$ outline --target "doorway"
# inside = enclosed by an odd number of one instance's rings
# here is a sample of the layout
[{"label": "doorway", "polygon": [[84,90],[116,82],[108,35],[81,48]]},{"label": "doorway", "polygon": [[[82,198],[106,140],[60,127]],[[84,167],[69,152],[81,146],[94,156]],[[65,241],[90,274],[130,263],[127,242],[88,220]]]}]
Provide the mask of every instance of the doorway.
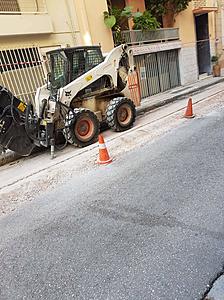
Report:
[{"label": "doorway", "polygon": [[209,28],[208,27],[208,13],[197,16],[195,16],[196,35],[197,43],[197,56],[199,72],[199,75],[207,73],[208,75],[211,74],[210,52]]}]

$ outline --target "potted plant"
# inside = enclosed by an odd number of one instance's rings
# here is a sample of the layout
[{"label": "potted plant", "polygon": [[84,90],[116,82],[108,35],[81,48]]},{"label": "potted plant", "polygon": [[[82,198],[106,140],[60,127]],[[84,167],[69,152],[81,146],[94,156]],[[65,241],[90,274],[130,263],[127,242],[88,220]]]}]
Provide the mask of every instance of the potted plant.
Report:
[{"label": "potted plant", "polygon": [[218,77],[220,76],[220,72],[221,70],[220,66],[218,62],[219,61],[219,57],[215,55],[211,57],[211,61],[213,66],[213,75],[214,77]]},{"label": "potted plant", "polygon": [[[151,11],[144,11],[143,13],[138,11],[136,12],[132,12],[133,7],[127,6],[123,9],[124,10],[114,7],[110,8],[109,11],[105,11],[104,14],[104,22],[107,27],[112,29],[115,42],[115,45],[122,44],[120,43],[125,42],[122,37],[122,31],[125,30],[129,30],[128,23],[129,20],[132,20],[132,30],[139,30],[143,31],[154,30],[160,27],[160,24],[155,17],[154,18],[150,12]],[[136,42],[130,34],[130,37],[128,38],[129,42]],[[135,36],[134,34],[134,38],[135,40]]]}]

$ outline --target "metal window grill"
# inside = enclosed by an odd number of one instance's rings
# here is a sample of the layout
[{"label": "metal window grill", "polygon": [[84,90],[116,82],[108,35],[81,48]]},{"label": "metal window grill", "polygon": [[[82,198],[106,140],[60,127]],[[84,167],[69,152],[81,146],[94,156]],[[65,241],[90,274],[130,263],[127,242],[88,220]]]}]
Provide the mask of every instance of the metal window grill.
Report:
[{"label": "metal window grill", "polygon": [[46,8],[46,4],[45,0],[1,0],[0,3],[0,14],[12,14],[17,13],[15,14],[22,13],[20,14],[27,13],[46,13],[47,9]]},{"label": "metal window grill", "polygon": [[73,73],[72,78],[73,80],[82,75],[85,71],[85,60],[84,51],[82,50],[78,50],[80,51],[75,51],[73,55],[73,63],[72,65],[73,69]]},{"label": "metal window grill", "polygon": [[20,11],[19,4],[18,6],[18,1],[16,0],[4,0],[0,1],[0,11],[13,11],[17,12]]},{"label": "metal window grill", "polygon": [[9,89],[13,94],[22,100],[26,102],[33,101],[37,88],[45,83],[45,79],[47,75],[46,66],[45,66],[47,62],[43,60],[43,58],[38,47],[28,47],[30,48],[8,49],[0,49],[0,85],[5,87]]},{"label": "metal window grill", "polygon": [[92,67],[94,67],[101,63],[103,59],[98,50],[87,50],[87,66]]},{"label": "metal window grill", "polygon": [[66,59],[62,57],[62,55],[58,53],[56,53],[51,56],[52,72],[52,81],[53,87],[57,89],[65,85],[66,81],[66,77],[65,79],[66,73]]},{"label": "metal window grill", "polygon": [[73,55],[73,79],[74,79],[80,76],[84,73],[93,68],[102,62],[103,60],[102,56],[99,50],[97,49],[86,49],[84,50],[76,50]]}]

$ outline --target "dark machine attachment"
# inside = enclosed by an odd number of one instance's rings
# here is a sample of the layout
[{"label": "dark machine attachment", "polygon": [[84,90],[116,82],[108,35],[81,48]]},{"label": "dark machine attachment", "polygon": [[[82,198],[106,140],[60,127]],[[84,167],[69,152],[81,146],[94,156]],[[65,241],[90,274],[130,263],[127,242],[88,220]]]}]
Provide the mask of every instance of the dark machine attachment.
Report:
[{"label": "dark machine attachment", "polygon": [[30,138],[26,130],[27,109],[27,105],[22,101],[17,98],[8,90],[0,85],[0,148],[5,149],[9,149],[21,155],[25,156],[30,154],[35,146],[33,142]]}]

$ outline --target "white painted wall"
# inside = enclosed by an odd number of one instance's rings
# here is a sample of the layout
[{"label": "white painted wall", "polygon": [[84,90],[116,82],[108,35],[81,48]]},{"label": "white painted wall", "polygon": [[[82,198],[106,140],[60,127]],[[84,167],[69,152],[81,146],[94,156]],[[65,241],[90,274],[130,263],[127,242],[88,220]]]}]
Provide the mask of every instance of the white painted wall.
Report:
[{"label": "white painted wall", "polygon": [[194,46],[188,47],[182,47],[180,51],[179,52],[179,59],[180,75],[181,85],[185,85],[188,84],[193,83],[198,80],[198,72],[197,57],[196,46],[194,43]]}]

